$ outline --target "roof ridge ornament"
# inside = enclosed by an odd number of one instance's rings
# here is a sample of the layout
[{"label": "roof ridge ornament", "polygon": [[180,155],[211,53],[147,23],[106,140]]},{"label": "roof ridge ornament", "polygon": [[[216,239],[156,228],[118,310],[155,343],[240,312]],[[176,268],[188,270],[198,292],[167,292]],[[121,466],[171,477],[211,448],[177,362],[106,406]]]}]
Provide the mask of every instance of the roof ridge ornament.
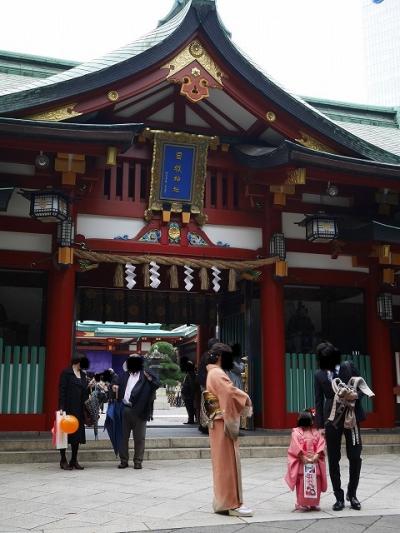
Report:
[{"label": "roof ridge ornament", "polygon": [[160,68],[170,69],[166,79],[173,83],[181,84],[181,89],[180,93],[188,98],[191,102],[195,103],[209,96],[209,87],[213,88],[222,89],[224,73],[214,61],[198,39],[195,39],[167,63]]},{"label": "roof ridge ornament", "polygon": [[174,3],[167,15],[163,18],[159,20],[157,27],[159,27],[167,23],[179,13],[183,9],[190,3],[196,10],[200,19],[203,19],[203,14],[207,14],[210,9],[215,10],[216,8],[216,0],[174,0]]}]

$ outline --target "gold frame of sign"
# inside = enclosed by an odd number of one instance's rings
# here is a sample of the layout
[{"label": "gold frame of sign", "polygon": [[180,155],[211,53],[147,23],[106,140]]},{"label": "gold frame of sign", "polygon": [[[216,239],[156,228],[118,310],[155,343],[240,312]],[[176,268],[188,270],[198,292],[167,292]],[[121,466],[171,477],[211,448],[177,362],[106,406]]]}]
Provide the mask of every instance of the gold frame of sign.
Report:
[{"label": "gold frame of sign", "polygon": [[171,198],[167,200],[169,211],[173,213],[182,213],[185,209],[195,216],[198,223],[202,224],[207,220],[203,210],[204,203],[205,177],[206,179],[208,149],[211,147],[215,148],[219,142],[218,137],[191,134],[182,132],[176,132],[146,129],[144,135],[148,138],[153,139],[153,152],[151,172],[151,180],[148,207],[145,213],[146,220],[150,220],[156,211],[164,211],[165,207],[165,199],[161,198],[161,186],[166,178],[162,175],[164,166],[164,156],[165,146],[176,146],[176,150],[188,148],[193,148],[194,158],[190,176],[185,176],[185,179],[190,180],[190,199],[175,199]]}]

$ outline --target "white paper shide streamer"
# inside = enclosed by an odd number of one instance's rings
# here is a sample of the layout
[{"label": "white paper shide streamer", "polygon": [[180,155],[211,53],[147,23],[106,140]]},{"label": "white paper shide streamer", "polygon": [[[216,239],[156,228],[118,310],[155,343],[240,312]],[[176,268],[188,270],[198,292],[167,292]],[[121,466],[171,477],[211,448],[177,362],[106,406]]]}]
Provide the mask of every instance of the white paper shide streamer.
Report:
[{"label": "white paper shide streamer", "polygon": [[158,288],[158,287],[161,283],[159,271],[160,267],[156,262],[152,261],[151,261],[149,265],[150,265],[149,274],[150,272],[150,286],[153,288]]},{"label": "white paper shide streamer", "polygon": [[184,271],[185,279],[184,277],[185,288],[188,292],[189,291],[193,288],[194,284],[192,283],[193,277],[193,269],[190,267],[186,265],[184,267]]},{"label": "white paper shide streamer", "polygon": [[220,289],[220,282],[221,278],[220,276],[221,272],[218,268],[213,266],[212,268],[211,266],[212,274],[212,280],[213,288],[214,292],[218,292]]},{"label": "white paper shide streamer", "polygon": [[136,266],[131,264],[132,263],[127,263],[125,266],[125,279],[127,283],[127,288],[129,289],[133,289],[136,284]]}]

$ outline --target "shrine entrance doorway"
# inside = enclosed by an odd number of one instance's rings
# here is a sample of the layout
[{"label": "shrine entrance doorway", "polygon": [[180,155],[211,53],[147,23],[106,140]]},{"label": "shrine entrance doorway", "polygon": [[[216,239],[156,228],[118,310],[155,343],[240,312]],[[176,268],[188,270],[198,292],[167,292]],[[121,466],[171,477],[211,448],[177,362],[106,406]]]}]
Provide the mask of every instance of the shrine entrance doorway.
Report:
[{"label": "shrine entrance doorway", "polygon": [[[136,352],[146,356],[155,342],[168,342],[176,348],[180,357],[186,356],[198,366],[201,354],[206,350],[208,338],[216,337],[230,345],[239,344],[242,356],[246,358],[246,386],[254,401],[257,413],[261,407],[261,388],[259,367],[261,359],[260,353],[259,300],[256,284],[246,281],[241,281],[233,293],[223,289],[217,293],[211,290],[205,291],[187,291],[144,288],[132,289],[110,287],[95,285],[102,279],[101,272],[92,271],[78,274],[76,306],[75,346],[80,351],[86,353],[91,361],[91,371],[97,373],[111,367],[117,372],[122,371],[122,366],[129,353]],[[159,412],[154,424],[164,426],[171,422],[167,416],[160,416]],[[178,426],[186,420],[185,409],[180,413],[181,421],[176,420]],[[158,396],[171,397],[169,387],[165,387],[165,393]],[[101,265],[102,270],[109,265]],[[175,357],[175,362],[179,364],[179,359]]]}]

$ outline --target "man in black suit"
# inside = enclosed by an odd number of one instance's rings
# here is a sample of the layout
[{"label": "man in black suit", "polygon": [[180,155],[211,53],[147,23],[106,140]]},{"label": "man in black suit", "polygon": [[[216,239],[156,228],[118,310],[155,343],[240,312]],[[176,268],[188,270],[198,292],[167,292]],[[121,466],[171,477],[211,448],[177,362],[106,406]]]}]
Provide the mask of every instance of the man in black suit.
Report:
[{"label": "man in black suit", "polygon": [[316,424],[319,429],[325,433],[328,455],[329,473],[336,500],[332,508],[335,511],[343,510],[345,506],[344,499],[344,492],[341,487],[341,480],[339,463],[341,458],[341,444],[343,433],[345,437],[347,457],[349,461],[349,482],[346,497],[353,509],[360,510],[361,505],[356,495],[362,463],[361,456],[362,446],[359,423],[365,419],[365,414],[358,397],[355,404],[356,427],[352,429],[344,428],[345,411],[341,415],[337,412],[333,421],[327,420],[330,416],[335,396],[332,386],[332,380],[338,377],[343,383],[347,384],[351,377],[360,376],[359,372],[351,361],[346,361],[340,364],[340,351],[328,341],[324,341],[315,348],[320,369],[316,371],[314,380],[315,390]]},{"label": "man in black suit", "polygon": [[117,395],[118,400],[122,402],[124,406],[122,417],[122,438],[119,453],[121,464],[117,467],[122,469],[128,467],[129,455],[129,440],[131,431],[133,432],[134,444],[134,469],[141,469],[144,454],[146,430],[147,421],[150,420],[155,393],[159,385],[159,381],[155,375],[149,371],[145,371],[143,365],[143,357],[133,353],[128,359],[126,363],[127,371],[120,377]]}]

